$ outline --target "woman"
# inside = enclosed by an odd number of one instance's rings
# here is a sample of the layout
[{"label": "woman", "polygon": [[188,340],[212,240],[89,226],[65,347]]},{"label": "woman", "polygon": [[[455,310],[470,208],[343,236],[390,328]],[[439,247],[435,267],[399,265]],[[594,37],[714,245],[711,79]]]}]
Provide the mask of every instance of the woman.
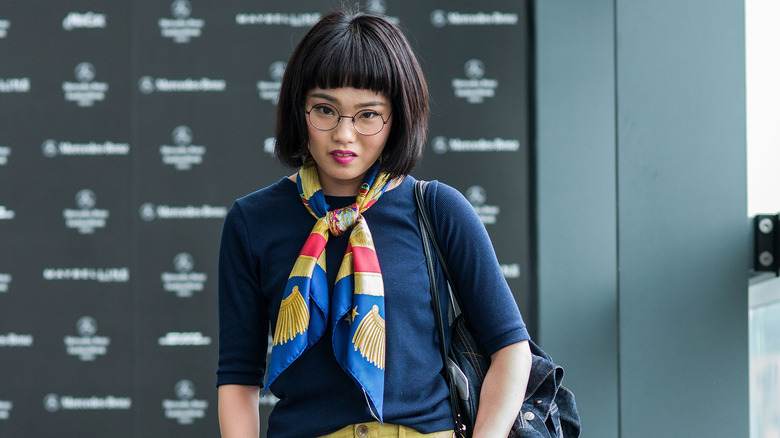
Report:
[{"label": "woman", "polygon": [[[268,437],[350,436],[452,436],[453,422],[435,329],[428,278],[413,197],[414,178],[407,176],[423,153],[428,113],[428,91],[421,70],[406,39],[397,28],[383,18],[359,13],[339,12],[324,16],[304,37],[293,53],[283,79],[277,111],[276,154],[284,164],[300,168],[297,173],[236,201],[226,219],[221,243],[219,274],[220,350],[218,374],[220,427],[224,438],[259,436],[258,399],[261,388],[269,389],[280,399],[269,418]],[[506,437],[521,405],[531,364],[528,333],[501,272],[486,231],[467,201],[455,190],[443,184],[430,185],[431,213],[472,322],[493,361],[484,383],[474,437]],[[270,334],[273,347],[268,365],[265,360]]]}]

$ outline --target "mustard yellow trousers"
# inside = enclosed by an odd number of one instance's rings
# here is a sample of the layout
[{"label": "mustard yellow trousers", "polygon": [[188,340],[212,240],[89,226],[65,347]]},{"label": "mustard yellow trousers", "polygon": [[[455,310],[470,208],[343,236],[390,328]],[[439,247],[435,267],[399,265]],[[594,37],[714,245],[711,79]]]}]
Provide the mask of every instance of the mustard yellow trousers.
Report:
[{"label": "mustard yellow trousers", "polygon": [[409,427],[389,424],[381,424],[377,422],[356,424],[345,427],[333,433],[326,435],[320,438],[419,438],[423,437],[428,438],[453,438],[453,430],[446,431],[442,431],[429,434],[422,434]]}]

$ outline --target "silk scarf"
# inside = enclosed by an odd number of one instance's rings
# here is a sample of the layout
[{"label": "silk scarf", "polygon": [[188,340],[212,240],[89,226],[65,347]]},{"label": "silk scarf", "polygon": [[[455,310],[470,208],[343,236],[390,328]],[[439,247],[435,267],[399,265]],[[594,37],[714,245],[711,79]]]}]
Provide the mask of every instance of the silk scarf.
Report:
[{"label": "silk scarf", "polygon": [[[379,161],[368,170],[354,204],[330,212],[321,188],[315,163],[309,158],[298,172],[297,185],[301,200],[307,209],[317,220],[298,257],[290,274],[283,294],[275,329],[265,391],[280,374],[318,340],[329,327],[332,331],[333,349],[336,359],[342,368],[363,391],[371,414],[378,420],[382,421],[385,357],[385,314],[383,281],[370,230],[362,214],[376,202],[386,189],[388,180],[387,175],[378,173]],[[341,263],[331,295],[328,290],[326,274],[325,251],[329,235],[339,236],[349,231],[349,240],[346,252]]]}]

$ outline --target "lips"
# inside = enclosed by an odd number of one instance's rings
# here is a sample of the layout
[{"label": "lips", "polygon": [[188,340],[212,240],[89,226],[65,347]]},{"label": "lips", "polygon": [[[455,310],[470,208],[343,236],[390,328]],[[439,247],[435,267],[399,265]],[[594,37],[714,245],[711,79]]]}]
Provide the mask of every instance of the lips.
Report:
[{"label": "lips", "polygon": [[358,155],[350,151],[335,150],[329,153],[329,154],[337,163],[342,164],[347,164],[354,160]]}]

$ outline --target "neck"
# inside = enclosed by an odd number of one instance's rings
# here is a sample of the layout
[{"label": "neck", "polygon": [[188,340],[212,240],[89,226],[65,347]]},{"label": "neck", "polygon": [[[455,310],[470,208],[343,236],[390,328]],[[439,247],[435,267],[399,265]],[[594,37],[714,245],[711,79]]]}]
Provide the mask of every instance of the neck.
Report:
[{"label": "neck", "polygon": [[[362,181],[356,185],[353,184],[349,185],[337,185],[334,187],[328,183],[326,187],[321,185],[324,195],[340,197],[357,196]],[[385,191],[389,191],[395,188],[402,183],[405,177],[401,176],[390,181]],[[297,182],[298,174],[296,173],[287,177],[293,182]]]},{"label": "neck", "polygon": [[[336,185],[330,184],[326,187],[325,185],[321,185],[324,195],[338,197],[353,197],[358,195],[362,179],[360,183],[349,185]],[[385,192],[392,190],[402,183],[404,177],[402,176],[389,181]]]},{"label": "neck", "polygon": [[323,174],[317,166],[317,171],[321,188],[324,195],[331,196],[345,197],[358,195],[360,187],[362,184],[365,173],[357,178],[346,180],[342,179],[330,178]]},{"label": "neck", "polygon": [[[324,195],[328,196],[341,197],[351,197],[357,196],[360,187],[360,183],[356,185],[352,184],[348,185],[341,185],[323,184],[321,183],[321,187]],[[297,184],[298,173],[296,173],[289,176],[288,179]]]},{"label": "neck", "polygon": [[333,183],[327,184],[323,184],[321,180],[321,185],[323,194],[327,196],[342,197],[353,197],[358,195],[360,187],[362,181],[356,184],[352,183],[334,184]]}]

